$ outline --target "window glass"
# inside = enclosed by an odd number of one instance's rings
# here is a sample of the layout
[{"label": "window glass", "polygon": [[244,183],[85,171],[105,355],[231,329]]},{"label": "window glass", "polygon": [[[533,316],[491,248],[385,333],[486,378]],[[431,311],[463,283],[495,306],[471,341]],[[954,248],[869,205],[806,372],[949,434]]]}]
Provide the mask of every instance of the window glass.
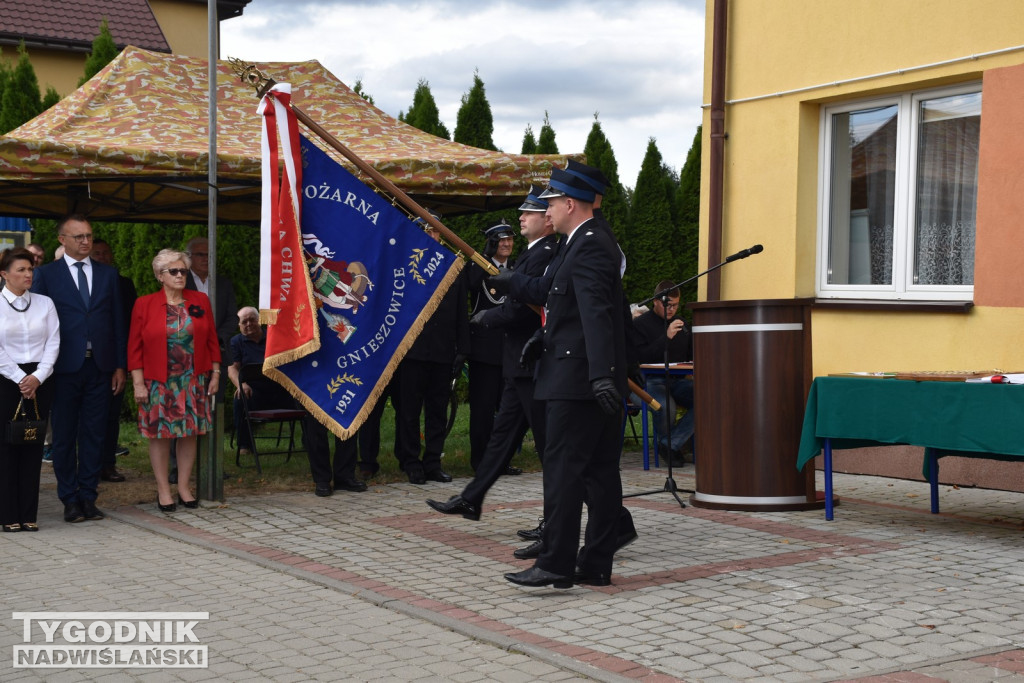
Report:
[{"label": "window glass", "polygon": [[892,284],[892,275],[897,137],[896,126],[898,106],[888,106],[834,114],[832,124],[832,185],[828,283],[833,284]]},{"label": "window glass", "polygon": [[914,283],[924,285],[973,285],[976,203],[978,171],[978,149],[981,115],[981,93],[968,94],[921,100],[918,130],[914,278]]},{"label": "window glass", "polygon": [[973,295],[979,148],[982,97],[978,83],[941,89],[884,96],[867,102],[833,105],[823,109],[818,292],[821,297],[969,300]]}]

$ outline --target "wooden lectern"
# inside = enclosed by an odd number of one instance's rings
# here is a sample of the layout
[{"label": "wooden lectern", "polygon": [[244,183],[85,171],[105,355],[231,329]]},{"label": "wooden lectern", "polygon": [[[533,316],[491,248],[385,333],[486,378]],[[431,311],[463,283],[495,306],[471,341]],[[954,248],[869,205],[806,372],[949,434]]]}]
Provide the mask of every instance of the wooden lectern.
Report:
[{"label": "wooden lectern", "polygon": [[824,507],[815,492],[813,466],[798,471],[796,464],[806,399],[812,380],[811,299],[696,302],[689,305],[693,312],[694,368],[696,424],[696,487],[690,501],[696,507],[738,510],[800,510]]}]

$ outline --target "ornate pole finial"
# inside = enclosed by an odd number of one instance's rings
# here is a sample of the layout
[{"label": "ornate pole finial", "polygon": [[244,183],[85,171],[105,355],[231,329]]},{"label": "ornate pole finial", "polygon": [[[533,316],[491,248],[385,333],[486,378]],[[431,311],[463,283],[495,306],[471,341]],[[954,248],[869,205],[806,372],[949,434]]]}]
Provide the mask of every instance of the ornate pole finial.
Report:
[{"label": "ornate pole finial", "polygon": [[242,82],[251,85],[256,89],[258,97],[262,98],[267,91],[276,84],[276,81],[258,69],[255,65],[244,62],[236,58],[228,58],[233,70]]}]

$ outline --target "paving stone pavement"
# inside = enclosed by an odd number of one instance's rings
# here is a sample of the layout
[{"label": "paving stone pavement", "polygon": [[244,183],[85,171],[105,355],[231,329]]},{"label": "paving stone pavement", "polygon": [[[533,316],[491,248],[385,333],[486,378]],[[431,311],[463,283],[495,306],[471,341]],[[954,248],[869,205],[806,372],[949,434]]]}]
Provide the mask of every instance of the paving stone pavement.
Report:
[{"label": "paving stone pavement", "polygon": [[[527,590],[504,581],[501,574],[530,565],[514,559],[515,529],[533,528],[541,509],[539,473],[501,479],[488,497],[480,523],[434,513],[423,500],[453,495],[466,483],[374,485],[365,493],[319,498],[307,492],[256,496],[164,515],[152,504],[110,510],[108,520],[65,525],[52,492],[43,496],[39,533],[2,534],[4,626],[0,631],[0,680],[236,680],[553,681],[587,679],[606,681],[895,681],[1024,682],[1024,494],[941,486],[942,515],[930,515],[926,483],[837,474],[835,491],[843,500],[832,523],[821,512],[738,512],[679,507],[667,492],[628,500],[641,538],[617,555],[612,587]],[[194,629],[210,656],[206,669],[15,669],[12,650],[25,642],[13,612],[209,611],[211,617]],[[642,471],[636,454],[626,453],[623,474],[625,492],[662,488],[665,470]],[[680,488],[693,488],[693,465],[675,472]]]}]

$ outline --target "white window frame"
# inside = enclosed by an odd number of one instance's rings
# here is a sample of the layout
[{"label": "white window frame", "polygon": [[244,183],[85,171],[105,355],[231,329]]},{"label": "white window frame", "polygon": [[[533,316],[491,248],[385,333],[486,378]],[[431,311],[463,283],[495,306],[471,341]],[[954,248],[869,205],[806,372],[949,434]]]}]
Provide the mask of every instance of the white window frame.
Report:
[{"label": "white window frame", "polygon": [[[857,100],[822,107],[819,129],[819,148],[816,294],[819,298],[850,299],[972,301],[974,285],[915,285],[913,281],[915,247],[914,243],[916,172],[918,137],[917,132],[921,101],[954,95],[982,92],[980,81],[956,86],[924,90]],[[898,106],[893,242],[892,285],[832,284],[828,282],[830,258],[829,249],[831,194],[832,121],[835,114],[894,105]]]}]

